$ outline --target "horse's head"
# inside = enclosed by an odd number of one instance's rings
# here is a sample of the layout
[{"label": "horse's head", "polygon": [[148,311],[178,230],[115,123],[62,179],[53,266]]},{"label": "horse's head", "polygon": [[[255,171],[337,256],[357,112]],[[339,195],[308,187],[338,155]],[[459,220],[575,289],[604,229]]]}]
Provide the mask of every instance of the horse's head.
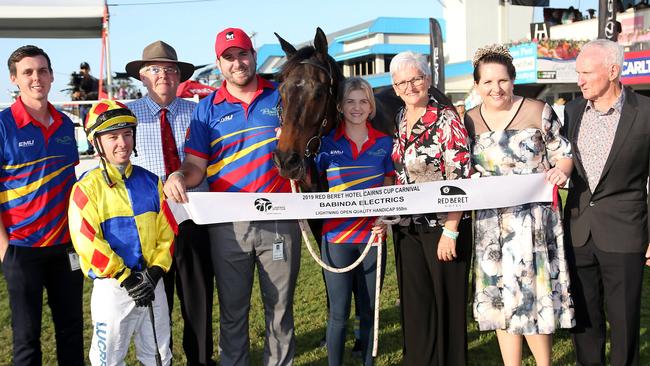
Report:
[{"label": "horse's head", "polygon": [[312,158],[319,150],[321,137],[327,134],[335,124],[337,115],[336,106],[339,83],[343,77],[341,71],[333,58],[328,55],[328,46],[326,37],[321,29],[317,28],[313,46],[307,46],[298,50],[276,33],[287,59],[280,73],[279,82],[279,90],[282,102],[279,112],[282,130],[273,159],[282,176],[292,179],[303,179],[307,170],[305,163],[305,158]]}]

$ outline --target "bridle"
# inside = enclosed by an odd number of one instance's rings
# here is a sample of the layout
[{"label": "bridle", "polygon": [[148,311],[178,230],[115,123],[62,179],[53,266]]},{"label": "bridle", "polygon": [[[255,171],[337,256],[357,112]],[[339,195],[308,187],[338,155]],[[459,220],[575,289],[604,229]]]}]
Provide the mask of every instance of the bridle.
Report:
[{"label": "bridle", "polygon": [[[329,80],[328,91],[325,101],[326,109],[317,134],[311,137],[307,142],[305,147],[304,156],[306,158],[313,159],[320,149],[323,135],[327,127],[329,122],[327,118],[327,107],[331,98],[333,97],[334,90],[334,79],[332,73],[332,67],[330,63],[327,64],[327,68],[321,64],[308,58],[299,62],[300,64],[313,66],[325,72]],[[281,128],[283,123],[282,114],[282,109],[281,100],[279,100],[277,107],[278,115],[280,122],[280,126]],[[310,148],[311,144],[316,144],[314,148]]]}]

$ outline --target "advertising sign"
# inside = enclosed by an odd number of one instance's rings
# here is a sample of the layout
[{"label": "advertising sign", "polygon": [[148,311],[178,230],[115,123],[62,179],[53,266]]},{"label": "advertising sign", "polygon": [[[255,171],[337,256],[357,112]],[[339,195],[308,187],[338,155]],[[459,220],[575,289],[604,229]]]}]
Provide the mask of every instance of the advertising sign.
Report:
[{"label": "advertising sign", "polygon": [[433,18],[429,18],[430,28],[430,48],[431,64],[433,80],[433,86],[443,93],[445,92],[444,58],[443,48],[442,31],[439,22]]},{"label": "advertising sign", "polygon": [[650,50],[643,50],[645,51],[631,52],[626,53],[622,71],[621,80],[624,85],[644,84],[650,83]]},{"label": "advertising sign", "polygon": [[537,44],[532,42],[509,47],[509,50],[513,58],[513,63],[516,70],[516,77],[515,84],[525,84],[538,82],[536,73],[537,69]]},{"label": "advertising sign", "polygon": [[538,44],[537,53],[537,82],[545,84],[550,83],[577,83],[577,75],[575,71],[576,58],[580,51],[581,46],[584,42],[580,41],[560,40],[540,40]]},{"label": "advertising sign", "polygon": [[541,59],[537,59],[537,83],[577,83],[577,75],[575,70],[576,64],[576,60]]},{"label": "advertising sign", "polygon": [[616,5],[614,0],[599,0],[598,23],[598,39],[607,39],[613,41],[617,41],[620,30],[620,23],[616,21]]}]

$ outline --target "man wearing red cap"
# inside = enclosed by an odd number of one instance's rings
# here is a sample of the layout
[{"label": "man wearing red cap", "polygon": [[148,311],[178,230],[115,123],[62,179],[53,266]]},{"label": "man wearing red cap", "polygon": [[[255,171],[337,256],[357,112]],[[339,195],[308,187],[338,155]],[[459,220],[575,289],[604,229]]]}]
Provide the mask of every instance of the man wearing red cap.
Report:
[{"label": "man wearing red cap", "polygon": [[[225,80],[219,89],[201,101],[194,112],[185,146],[186,155],[181,168],[169,176],[164,188],[166,195],[179,202],[187,202],[186,188],[198,185],[206,175],[211,192],[290,192],[289,182],[280,176],[270,157],[277,144],[275,131],[279,124],[277,107],[280,96],[275,85],[256,75],[256,54],[249,37],[241,29],[229,28],[218,33],[215,46],[218,66]],[[212,260],[216,278],[221,313],[220,340],[222,365],[250,365],[249,349],[248,320],[255,265],[257,265],[266,318],[265,365],[292,365],[294,349],[293,297],[300,263],[300,236],[298,224],[295,220],[256,222],[238,222],[209,225]],[[222,207],[228,207],[228,202],[221,202]]]}]

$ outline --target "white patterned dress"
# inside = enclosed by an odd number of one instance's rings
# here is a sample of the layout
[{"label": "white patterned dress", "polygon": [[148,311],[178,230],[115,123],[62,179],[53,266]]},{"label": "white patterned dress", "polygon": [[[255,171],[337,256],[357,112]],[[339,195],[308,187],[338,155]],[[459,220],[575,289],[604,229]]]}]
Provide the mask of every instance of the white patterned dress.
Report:
[{"label": "white patterned dress", "polygon": [[[562,225],[559,208],[553,208],[551,204],[532,203],[514,207],[476,211],[475,224],[475,292],[473,308],[475,318],[481,330],[492,330],[501,329],[513,334],[525,335],[553,333],[557,327],[570,328],[575,325],[573,303],[569,290],[569,277],[565,255]],[[570,143],[558,133],[561,125],[551,107],[540,101],[525,98],[512,120],[504,130],[492,132],[481,116],[480,106],[468,112],[465,122],[472,139],[472,165],[483,176],[492,176],[541,173],[553,166],[559,159],[572,157]]]}]

